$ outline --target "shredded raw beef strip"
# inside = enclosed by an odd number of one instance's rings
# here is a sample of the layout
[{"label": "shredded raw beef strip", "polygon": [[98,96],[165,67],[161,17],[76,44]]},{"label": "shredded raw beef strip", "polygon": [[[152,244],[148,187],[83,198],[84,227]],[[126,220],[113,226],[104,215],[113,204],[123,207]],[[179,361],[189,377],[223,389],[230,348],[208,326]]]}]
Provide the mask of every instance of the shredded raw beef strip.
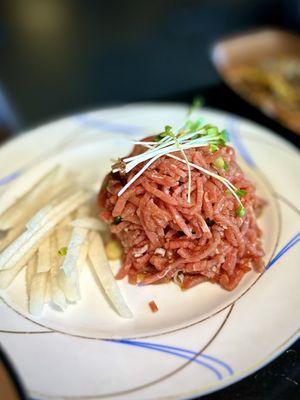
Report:
[{"label": "shredded raw beef strip", "polygon": [[[237,202],[220,181],[193,168],[191,174],[191,202],[187,202],[188,178],[187,166],[179,161],[166,156],[159,158],[118,198],[118,192],[144,165],[139,165],[128,175],[117,173],[108,175],[99,193],[100,217],[111,226],[111,231],[120,241],[124,249],[124,255],[121,268],[116,277],[120,280],[127,275],[130,283],[152,284],[170,281],[180,273],[181,288],[186,289],[207,281],[216,283],[228,290],[233,290],[247,272],[253,269],[260,273],[264,268],[263,258],[264,254],[261,243],[261,231],[256,224],[256,215],[260,212],[264,202],[256,196],[253,184],[247,179],[237,163],[234,149],[226,145],[212,154],[206,146],[185,151],[189,161],[223,176],[238,188],[246,191],[246,195],[242,199],[247,214],[242,218],[236,215]],[[228,170],[216,170],[212,164],[217,157],[222,157],[228,165]],[[135,146],[131,156],[145,151],[143,146]],[[173,154],[182,158],[181,152]],[[114,225],[116,216],[120,222]]]}]

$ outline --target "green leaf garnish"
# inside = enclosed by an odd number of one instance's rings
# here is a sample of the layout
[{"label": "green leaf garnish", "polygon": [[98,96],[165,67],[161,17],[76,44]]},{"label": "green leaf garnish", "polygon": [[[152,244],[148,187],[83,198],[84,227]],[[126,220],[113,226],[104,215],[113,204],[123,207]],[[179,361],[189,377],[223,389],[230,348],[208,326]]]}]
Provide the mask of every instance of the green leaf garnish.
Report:
[{"label": "green leaf garnish", "polygon": [[221,156],[217,157],[213,162],[213,164],[216,168],[221,169],[227,170],[225,169],[227,168],[228,170],[228,166],[227,164]]},{"label": "green leaf garnish", "polygon": [[211,127],[207,129],[207,134],[213,136],[218,135],[219,131],[217,127]]},{"label": "green leaf garnish", "polygon": [[246,210],[243,205],[240,205],[236,210],[236,215],[240,217],[244,217],[246,213]]},{"label": "green leaf garnish", "polygon": [[237,189],[235,192],[240,198],[245,196],[247,195],[247,191],[243,189]]},{"label": "green leaf garnish", "polygon": [[209,152],[214,153],[219,150],[218,146],[215,144],[209,144],[208,148]]},{"label": "green leaf garnish", "polygon": [[166,125],[165,127],[165,131],[163,132],[164,136],[170,136],[172,133],[172,127],[170,125]]},{"label": "green leaf garnish", "polygon": [[116,216],[113,221],[113,224],[116,225],[117,225],[122,222],[122,217],[120,216]]},{"label": "green leaf garnish", "polygon": [[58,255],[61,256],[65,256],[67,254],[68,248],[66,247],[61,247],[58,251]]},{"label": "green leaf garnish", "polygon": [[170,135],[172,131],[172,127],[168,125],[166,125],[164,131],[158,134],[154,139],[154,141],[158,142],[162,139],[167,136],[171,136]]},{"label": "green leaf garnish", "polygon": [[161,135],[163,134],[159,134],[155,136],[154,139],[155,142],[159,142],[164,136]]},{"label": "green leaf garnish", "polygon": [[192,132],[196,132],[202,128],[203,122],[203,118],[198,118],[198,119],[194,121],[190,120],[187,121],[184,127],[186,131],[192,133]]},{"label": "green leaf garnish", "polygon": [[[214,172],[192,162],[189,158],[189,154],[184,151],[208,146],[209,151],[212,153],[216,152],[220,146],[226,146],[228,139],[228,134],[226,130],[219,131],[217,126],[210,124],[205,124],[203,119],[199,118],[195,120],[189,117],[181,127],[174,129],[169,125],[165,126],[164,131],[159,133],[154,139],[141,141],[137,140],[133,142],[137,145],[141,145],[147,148],[145,152],[122,159],[122,165],[118,167],[127,174],[138,165],[142,165],[140,170],[119,190],[118,196],[121,196],[158,158],[166,156],[177,160],[186,164],[188,172],[187,201],[189,203],[191,199],[191,179],[192,169],[198,170],[205,174],[219,180],[234,197],[239,206],[243,207],[240,198],[236,192],[238,189],[230,181],[220,174]],[[211,164],[226,171],[230,168],[222,157],[216,157],[218,158]],[[192,112],[203,103],[202,99],[195,99],[191,112]],[[117,224],[121,222],[121,216],[114,218],[113,224]],[[183,157],[178,157],[175,152],[181,152]],[[241,195],[243,192],[237,192]]]},{"label": "green leaf garnish", "polygon": [[224,147],[229,140],[229,135],[228,133],[225,129],[221,131],[219,135],[220,135],[219,137],[219,141],[220,145]]}]

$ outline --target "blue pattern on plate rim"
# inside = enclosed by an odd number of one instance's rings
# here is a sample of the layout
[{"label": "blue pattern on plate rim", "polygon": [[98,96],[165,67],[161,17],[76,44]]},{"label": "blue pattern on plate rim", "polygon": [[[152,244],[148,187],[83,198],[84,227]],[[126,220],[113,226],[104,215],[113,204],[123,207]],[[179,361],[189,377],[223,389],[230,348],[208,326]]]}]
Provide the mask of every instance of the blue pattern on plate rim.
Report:
[{"label": "blue pattern on plate rim", "polygon": [[5,185],[15,179],[19,176],[20,176],[22,172],[20,171],[22,170],[18,170],[16,171],[15,171],[7,175],[2,178],[0,178],[0,186]]},{"label": "blue pattern on plate rim", "polygon": [[[216,368],[222,367],[226,370],[229,375],[233,375],[234,372],[231,366],[225,362],[215,357],[209,355],[203,354],[199,354],[196,352],[188,349],[182,348],[175,346],[165,345],[149,342],[144,342],[133,340],[122,339],[118,340],[116,339],[107,340],[105,341],[116,343],[128,345],[161,352],[173,355],[182,358],[189,360],[190,362],[194,362],[208,369],[214,373],[218,380],[222,380],[223,376],[221,372]],[[266,271],[273,266],[280,258],[300,241],[300,231],[283,247],[269,263],[266,268]],[[202,358],[213,363],[213,366],[205,362],[198,359],[198,356]]]},{"label": "blue pattern on plate rim", "polygon": [[[121,123],[111,122],[90,117],[83,114],[79,114],[73,117],[73,119],[76,122],[82,125],[93,128],[102,129],[106,130],[108,132],[116,132],[129,134],[133,135],[138,134],[146,134],[145,128],[127,124]],[[15,179],[22,174],[22,170],[26,168],[26,165],[20,169],[8,174],[0,179],[0,186],[4,186]]]},{"label": "blue pattern on plate rim", "polygon": [[[199,354],[194,351],[176,346],[164,345],[155,343],[121,339],[120,340],[113,339],[105,341],[122,344],[146,349],[160,352],[176,356],[197,364],[211,371],[219,381],[224,378],[222,373],[225,369],[228,375],[234,375],[232,367],[225,362],[215,357],[205,354]],[[81,124],[94,128],[103,129],[110,131],[134,134],[139,134],[144,133],[144,128],[127,124],[123,124],[92,118],[81,113],[73,118]],[[255,167],[254,160],[243,143],[238,132],[237,121],[231,117],[227,122],[226,127],[231,141],[239,153],[250,166]],[[297,233],[277,254],[269,263],[266,267],[266,271],[270,268],[286,253],[300,241],[300,233]],[[5,185],[21,175],[23,169],[20,169],[0,178],[0,186]],[[206,362],[198,359],[200,358],[206,360]],[[221,373],[219,369],[221,367]]]},{"label": "blue pattern on plate rim", "polygon": [[300,232],[299,232],[285,245],[269,263],[266,267],[266,271],[267,270],[273,266],[285,253],[293,247],[299,242],[300,242]]},{"label": "blue pattern on plate rim", "polygon": [[[96,118],[83,114],[78,114],[72,118],[73,120],[81,125],[86,126],[92,128],[102,129],[108,132],[115,132],[126,133],[132,135],[137,135],[146,134],[146,130],[145,127],[141,127],[129,124],[124,123],[112,122],[101,119]],[[230,139],[233,144],[237,149],[239,153],[250,166],[254,167],[255,165],[253,159],[245,146],[242,142],[238,134],[237,122],[234,118],[227,119],[226,128],[229,134]],[[26,166],[5,176],[0,179],[0,186],[5,185],[13,180],[18,177],[22,173],[22,169],[26,167]]]},{"label": "blue pattern on plate rim", "polygon": [[126,133],[133,134],[131,135],[137,134],[141,134],[141,133],[145,134],[146,131],[144,127],[141,127],[133,125],[115,122],[112,122],[93,117],[83,114],[79,114],[72,118],[77,122],[85,126],[93,128],[102,129],[108,131]]},{"label": "blue pattern on plate rim", "polygon": [[[107,341],[122,344],[133,346],[156,351],[165,353],[179,357],[195,363],[204,367],[214,373],[218,380],[222,380],[223,376],[218,368],[223,367],[227,371],[229,375],[233,375],[233,370],[228,364],[223,361],[219,360],[218,358],[203,354],[197,354],[197,352],[192,351],[188,349],[178,347],[159,344],[149,342],[142,342],[134,340],[128,340],[122,339],[118,340],[114,339],[106,340]],[[202,361],[197,358],[199,357],[203,358],[211,362],[215,364],[213,366],[207,362]]]}]

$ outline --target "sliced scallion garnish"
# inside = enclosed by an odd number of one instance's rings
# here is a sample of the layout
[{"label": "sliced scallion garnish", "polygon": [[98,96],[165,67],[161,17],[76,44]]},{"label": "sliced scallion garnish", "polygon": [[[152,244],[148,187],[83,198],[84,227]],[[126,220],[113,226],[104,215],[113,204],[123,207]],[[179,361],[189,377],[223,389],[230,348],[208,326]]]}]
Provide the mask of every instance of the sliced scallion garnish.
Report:
[{"label": "sliced scallion garnish", "polygon": [[217,157],[213,162],[213,164],[216,168],[221,169],[227,170],[226,169],[226,165],[228,169],[228,166],[224,160],[220,155],[219,157]]},{"label": "sliced scallion garnish", "polygon": [[114,226],[115,225],[118,225],[120,222],[121,224],[122,218],[121,216],[116,216],[113,221]]},{"label": "sliced scallion garnish", "polygon": [[240,217],[244,217],[246,213],[246,210],[243,205],[240,205],[236,210],[236,215]]},{"label": "sliced scallion garnish", "polygon": [[247,195],[247,191],[243,189],[238,189],[237,188],[236,193],[240,198],[243,197]]},{"label": "sliced scallion garnish", "polygon": [[218,147],[216,144],[209,144],[208,148],[209,152],[214,153],[217,151],[218,151],[219,148]]},{"label": "sliced scallion garnish", "polygon": [[226,145],[229,140],[229,136],[228,132],[224,129],[220,132],[220,144],[222,147],[226,146]]},{"label": "sliced scallion garnish", "polygon": [[67,254],[68,248],[64,246],[65,247],[61,247],[58,251],[58,255],[61,256],[65,256]]}]

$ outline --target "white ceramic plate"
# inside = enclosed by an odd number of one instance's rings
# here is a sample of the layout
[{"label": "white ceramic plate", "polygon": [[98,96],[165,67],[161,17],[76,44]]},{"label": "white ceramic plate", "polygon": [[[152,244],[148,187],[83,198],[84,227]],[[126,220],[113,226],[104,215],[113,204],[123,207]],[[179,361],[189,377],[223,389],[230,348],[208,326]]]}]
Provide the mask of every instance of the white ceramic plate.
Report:
[{"label": "white ceramic plate", "polygon": [[[300,278],[297,254],[300,239],[299,226],[300,212],[296,207],[300,197],[299,178],[300,160],[296,150],[273,133],[251,122],[213,110],[204,109],[200,112],[205,119],[229,130],[233,143],[238,149],[244,169],[255,182],[259,193],[268,201],[268,206],[259,222],[264,232],[264,246],[269,269],[262,275],[249,272],[235,291],[229,292],[207,282],[183,293],[174,284],[142,287],[131,286],[124,280],[119,285],[136,317],[132,320],[124,320],[113,311],[96,286],[87,267],[82,277],[82,301],[62,313],[46,307],[43,317],[35,319],[28,314],[25,288],[24,273],[20,274],[8,290],[0,293],[3,301],[0,305],[0,341],[14,362],[30,393],[36,399],[137,399],[141,400],[192,398],[224,387],[255,371],[280,353],[298,337],[300,320],[298,283]],[[187,107],[183,105],[158,104],[138,104],[103,110],[75,116],[37,128],[2,147],[0,151],[0,188],[5,191],[11,180],[25,169],[46,159],[49,163],[61,163],[71,170],[85,170],[101,179],[109,169],[112,157],[123,156],[130,151],[130,138],[160,131],[166,124],[180,125],[185,116]],[[147,303],[153,299],[158,303],[159,313],[152,314]]]}]

